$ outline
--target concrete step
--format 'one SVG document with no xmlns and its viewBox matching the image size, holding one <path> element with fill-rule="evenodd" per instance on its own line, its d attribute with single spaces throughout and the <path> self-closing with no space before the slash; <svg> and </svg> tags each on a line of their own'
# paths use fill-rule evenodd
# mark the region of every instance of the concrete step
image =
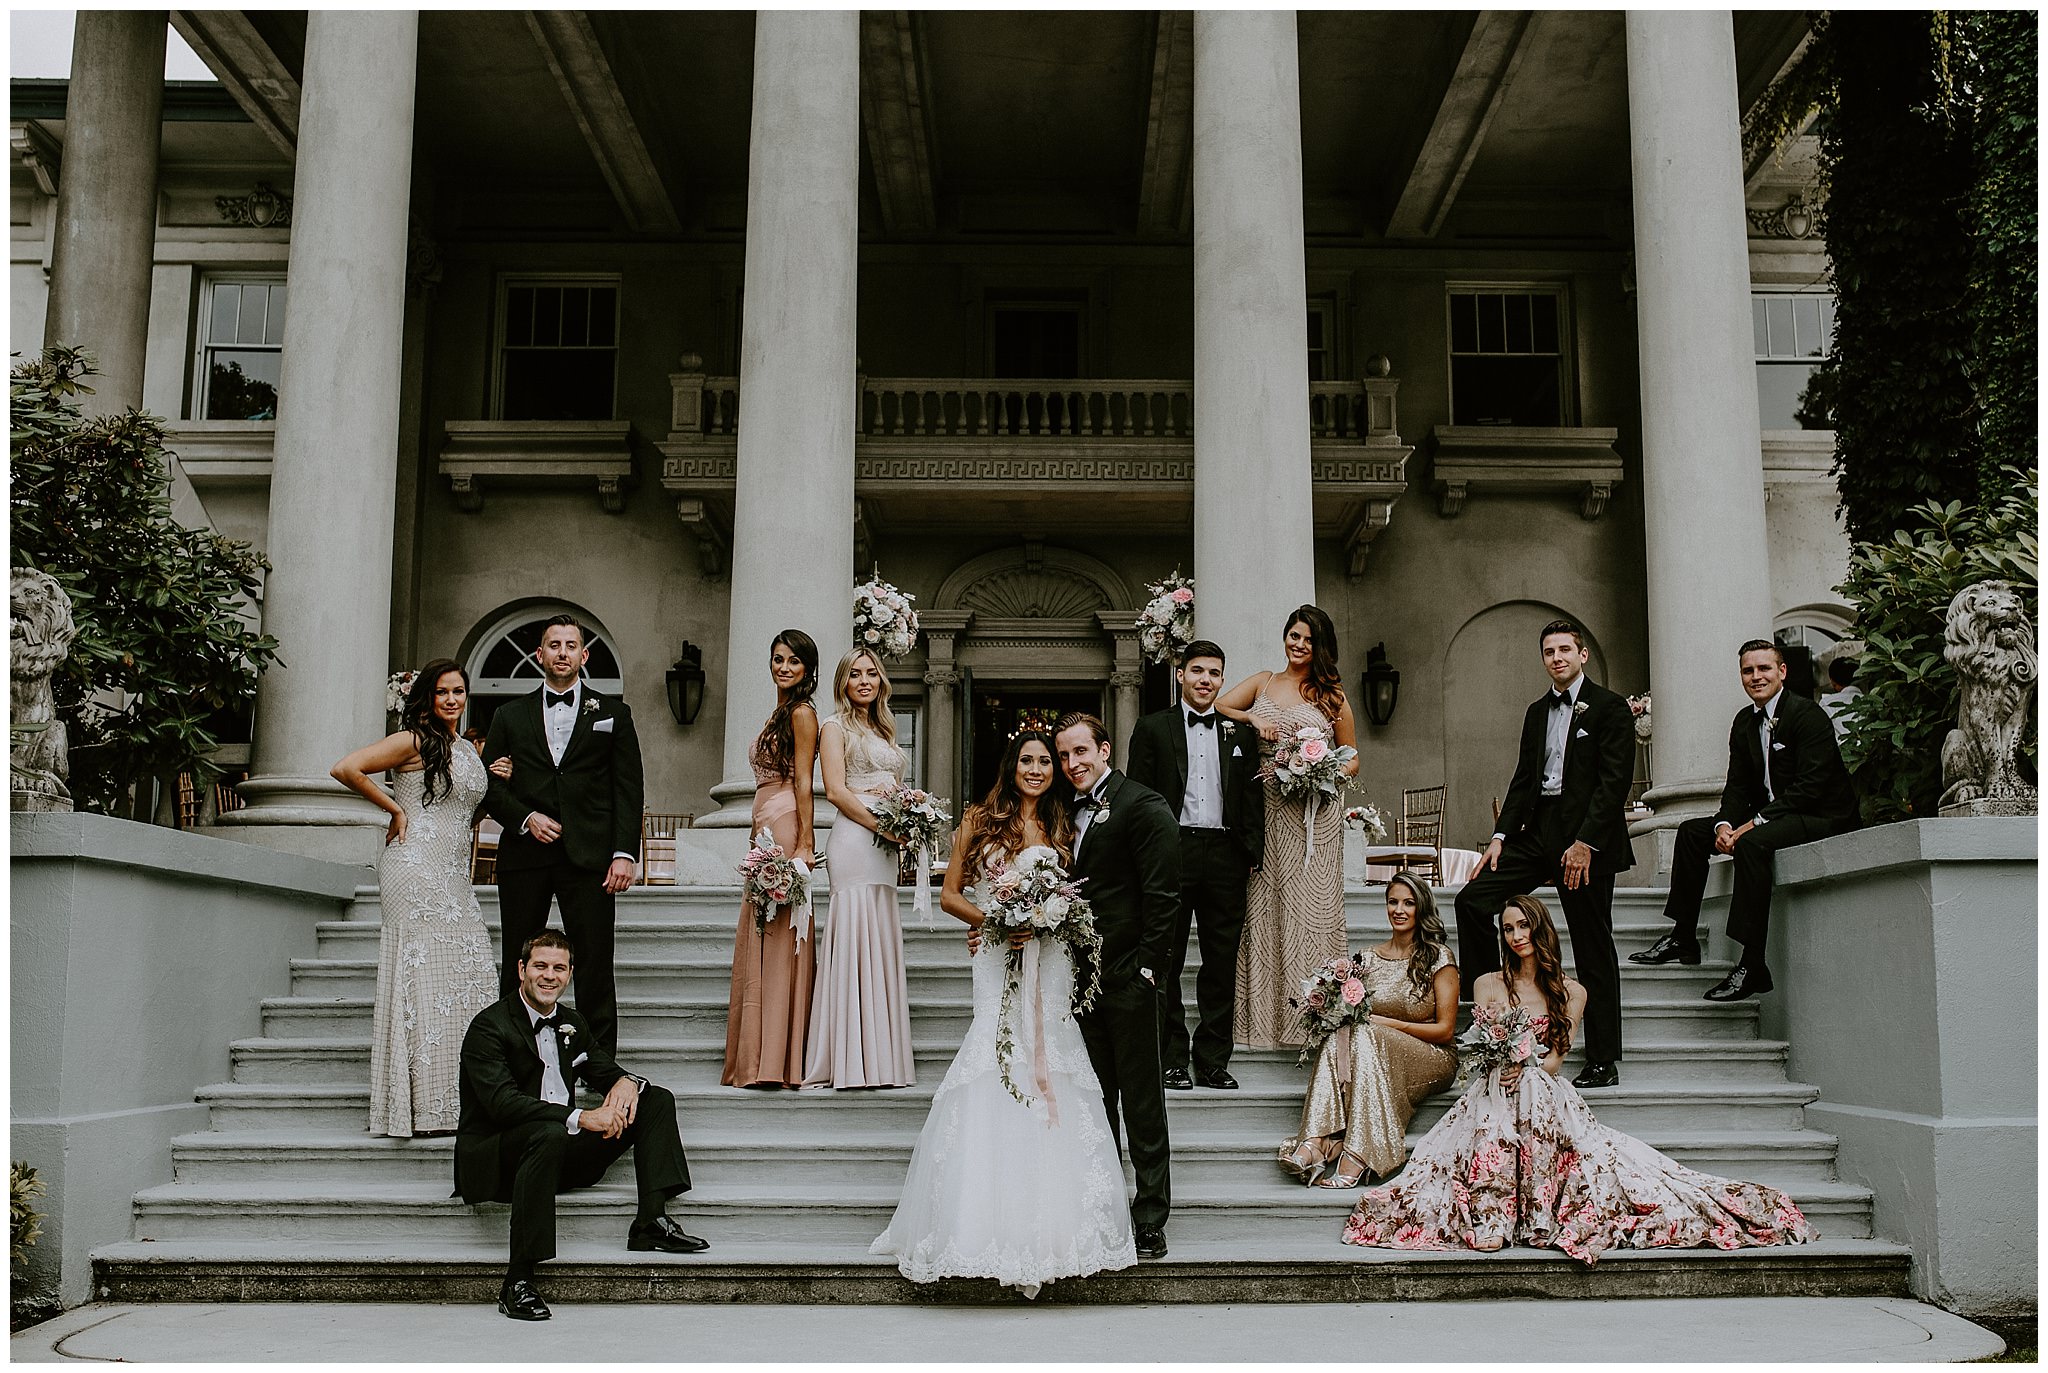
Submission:
<svg viewBox="0 0 2048 1373">
<path fill-rule="evenodd" d="M 471 1206 L 449 1196 L 444 1181 L 339 1184 L 318 1190 L 296 1183 L 173 1184 L 146 1190 L 136 1196 L 134 1238 L 141 1240 L 267 1240 L 284 1231 L 342 1241 L 484 1242 L 505 1237 L 507 1207 Z M 857 1244 L 869 1242 L 888 1225 L 901 1185 L 857 1186 L 836 1182 L 766 1187 L 752 1179 L 733 1183 L 702 1182 L 674 1207 L 707 1239 L 739 1243 L 802 1242 Z M 1247 1247 L 1337 1237 L 1356 1197 L 1345 1192 L 1290 1184 L 1276 1173 L 1219 1187 L 1176 1187 L 1171 1236 L 1192 1243 L 1231 1241 Z M 567 1241 L 622 1241 L 634 1210 L 633 1189 L 629 1178 L 566 1194 L 557 1200 L 557 1233 Z M 1802 1182 L 1791 1192 L 1820 1232 L 1834 1238 L 1869 1238 L 1869 1190 L 1840 1182 Z"/>
<path fill-rule="evenodd" d="M 1773 1296 L 1907 1296 L 1911 1257 L 1908 1247 L 1887 1241 L 1825 1237 L 1811 1245 L 1768 1249 L 1631 1251 L 1611 1254 L 1589 1269 L 1553 1251 L 1511 1247 L 1495 1253 L 1416 1253 L 1346 1246 L 1325 1230 L 1284 1243 L 1252 1246 L 1238 1239 L 1199 1243 L 1172 1226 L 1168 1258 L 1045 1288 L 1031 1307 L 1065 1304 L 1577 1299 Z M 93 1252 L 99 1294 L 112 1301 L 491 1302 L 505 1269 L 502 1221 L 497 1235 L 481 1241 L 423 1240 L 340 1242 L 314 1233 L 250 1241 L 125 1241 Z M 692 1256 L 632 1254 L 612 1232 L 597 1242 L 568 1241 L 544 1271 L 545 1293 L 557 1305 L 641 1302 L 729 1303 L 1024 1304 L 1025 1299 L 986 1280 L 956 1280 L 918 1288 L 860 1243 L 747 1243 L 717 1235 L 709 1252 Z"/>
</svg>

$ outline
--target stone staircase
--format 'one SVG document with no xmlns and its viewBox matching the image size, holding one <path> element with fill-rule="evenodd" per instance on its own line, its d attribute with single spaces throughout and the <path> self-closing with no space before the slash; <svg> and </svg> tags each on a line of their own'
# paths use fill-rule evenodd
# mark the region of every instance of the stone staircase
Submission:
<svg viewBox="0 0 2048 1373">
<path fill-rule="evenodd" d="M 1786 1043 L 1759 1039 L 1757 1004 L 1714 1005 L 1699 998 L 1728 968 L 1711 947 L 1701 968 L 1624 966 L 1624 1083 L 1588 1096 L 1601 1119 L 1702 1170 L 1769 1182 L 1789 1190 L 1823 1234 L 1821 1244 L 1788 1250 L 1650 1252 L 1610 1256 L 1591 1271 L 1552 1253 L 1513 1248 L 1493 1255 L 1410 1254 L 1345 1247 L 1337 1238 L 1354 1193 L 1301 1188 L 1273 1166 L 1273 1149 L 1295 1126 L 1306 1075 L 1290 1051 L 1238 1051 L 1231 1064 L 1242 1090 L 1168 1093 L 1175 1172 L 1169 1258 L 1045 1291 L 1041 1301 L 1177 1301 L 1723 1295 L 1904 1295 L 1910 1259 L 1906 1247 L 1872 1238 L 1870 1192 L 1835 1178 L 1835 1140 L 1802 1120 L 1814 1089 L 1786 1079 Z M 928 1101 L 969 1021 L 969 977 L 959 926 L 936 911 L 932 930 L 904 908 L 918 1085 L 890 1091 L 772 1093 L 719 1086 L 737 888 L 635 888 L 620 900 L 617 944 L 624 1063 L 675 1091 L 696 1187 L 674 1208 L 713 1243 L 705 1256 L 630 1255 L 622 1242 L 632 1203 L 629 1161 L 598 1187 L 560 1199 L 561 1257 L 547 1270 L 549 1295 L 569 1300 L 858 1301 L 1003 1300 L 1000 1288 L 974 1280 L 916 1289 L 866 1248 L 889 1220 Z M 233 1043 L 231 1080 L 198 1091 L 212 1128 L 173 1141 L 173 1181 L 136 1196 L 132 1239 L 94 1252 L 99 1294 L 118 1300 L 487 1300 L 505 1256 L 505 1207 L 471 1207 L 450 1196 L 452 1141 L 375 1138 L 367 1133 L 368 1055 L 380 915 L 376 890 L 362 890 L 347 919 L 319 926 L 319 957 L 292 961 L 292 994 L 262 1002 L 263 1036 Z M 1662 933 L 1661 890 L 1616 893 L 1617 939 L 1625 956 Z M 1385 937 L 1382 898 L 1377 890 L 1349 894 L 1352 944 Z M 1412 1144 L 1453 1098 L 1445 1093 L 1416 1114 Z M 478 892 L 495 931 L 495 891 Z"/>
</svg>

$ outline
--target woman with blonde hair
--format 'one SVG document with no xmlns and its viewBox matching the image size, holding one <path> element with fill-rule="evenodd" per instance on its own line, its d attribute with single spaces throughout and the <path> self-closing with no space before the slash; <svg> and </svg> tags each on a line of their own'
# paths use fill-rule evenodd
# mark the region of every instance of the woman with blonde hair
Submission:
<svg viewBox="0 0 2048 1373">
<path fill-rule="evenodd" d="M 834 714 L 820 726 L 819 753 L 825 796 L 840 814 L 827 843 L 831 901 L 818 936 L 818 972 L 814 987 L 803 1086 L 840 1088 L 907 1087 L 915 1078 L 897 887 L 898 849 L 894 836 L 882 833 L 869 805 L 902 784 L 906 758 L 896 744 L 889 681 L 876 654 L 858 646 L 839 660 L 833 679 Z"/>
</svg>

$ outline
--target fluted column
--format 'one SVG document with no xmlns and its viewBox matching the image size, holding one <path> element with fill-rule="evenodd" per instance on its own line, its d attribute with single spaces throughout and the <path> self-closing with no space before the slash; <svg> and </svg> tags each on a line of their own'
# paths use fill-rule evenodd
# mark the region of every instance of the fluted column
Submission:
<svg viewBox="0 0 2048 1373">
<path fill-rule="evenodd" d="M 1770 637 L 1772 618 L 1731 12 L 1727 11 L 1631 11 L 1626 15 L 1642 414 L 1649 658 L 1655 710 L 1653 829 L 1669 830 L 1683 816 L 1711 811 L 1725 775 L 1727 723 L 1743 700 L 1736 672 L 1738 646 L 1751 637 Z"/>
<path fill-rule="evenodd" d="M 385 815 L 328 778 L 334 760 L 382 734 L 392 589 L 394 505 L 418 15 L 411 11 L 315 11 L 309 12 L 288 275 L 292 295 L 284 339 L 275 460 L 270 493 L 265 629 L 280 638 L 282 662 L 264 675 L 259 689 L 252 778 L 241 786 L 250 806 L 222 817 L 223 831 L 267 845 L 351 861 L 371 861 L 379 850 Z"/>
<path fill-rule="evenodd" d="M 711 793 L 721 806 L 699 826 L 745 826 L 754 788 L 747 748 L 776 701 L 768 670 L 770 640 L 782 628 L 799 628 L 816 639 L 821 655 L 819 709 L 828 714 L 831 670 L 850 643 L 853 554 L 856 269 L 859 155 L 858 13 L 761 10 L 756 19 L 739 392 L 738 442 L 725 712 L 724 779 Z"/>
<path fill-rule="evenodd" d="M 96 353 L 101 374 L 91 381 L 96 393 L 78 398 L 87 415 L 113 414 L 141 405 L 156 221 L 163 81 L 168 14 L 163 11 L 80 10 L 75 19 L 72 70 L 66 104 L 63 153 L 53 234 L 51 270 L 44 336 L 46 343 L 84 347 Z"/>
<path fill-rule="evenodd" d="M 1194 18 L 1193 160 L 1194 372 L 1194 549 L 1198 632 L 1223 646 L 1234 678 L 1278 660 L 1283 619 L 1294 606 L 1315 599 L 1314 560 L 1309 524 L 1311 501 L 1300 104 L 1295 21 L 1292 11 L 1196 11 Z"/>
<path fill-rule="evenodd" d="M 958 640 L 972 620 L 972 612 L 932 610 L 919 616 L 927 650 L 925 714 L 925 787 L 955 801 L 954 813 L 957 820 L 966 802 L 962 780 L 956 775 L 960 701 L 957 693 L 962 680 L 956 657 Z"/>
</svg>

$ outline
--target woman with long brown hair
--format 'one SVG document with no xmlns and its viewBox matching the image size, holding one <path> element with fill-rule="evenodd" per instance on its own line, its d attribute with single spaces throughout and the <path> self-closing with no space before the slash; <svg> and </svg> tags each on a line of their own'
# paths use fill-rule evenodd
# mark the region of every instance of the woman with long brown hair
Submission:
<svg viewBox="0 0 2048 1373">
<path fill-rule="evenodd" d="M 1284 798 L 1271 776 L 1265 779 L 1265 846 L 1262 866 L 1249 877 L 1237 974 L 1235 1040 L 1254 1047 L 1299 1047 L 1304 1041 L 1288 1002 L 1304 977 L 1330 958 L 1344 956 L 1347 944 L 1342 868 L 1342 806 L 1318 805 L 1311 827 L 1306 801 Z M 1336 633 L 1328 614 L 1312 604 L 1293 610 L 1283 630 L 1284 668 L 1255 673 L 1229 690 L 1215 702 L 1221 714 L 1258 730 L 1263 761 L 1270 765 L 1275 741 L 1304 727 L 1320 728 L 1332 744 L 1355 745 L 1354 718 L 1339 675 Z M 1356 758 L 1347 767 L 1355 776 Z"/>
<path fill-rule="evenodd" d="M 797 1087 L 803 1080 L 807 1025 L 816 968 L 815 940 L 797 927 L 792 909 L 781 906 L 759 929 L 753 903 L 743 900 L 736 933 L 722 1084 L 738 1086 Z M 771 640 L 769 669 L 777 689 L 777 703 L 749 750 L 756 783 L 749 834 L 767 830 L 785 852 L 808 865 L 814 857 L 812 779 L 819 732 L 818 716 L 812 702 L 818 683 L 818 650 L 810 635 L 788 628 Z"/>
<path fill-rule="evenodd" d="M 1503 971 L 1479 977 L 1474 990 L 1475 1015 L 1531 1011 L 1539 1056 L 1527 1063 L 1487 1069 L 1419 1143 L 1398 1181 L 1365 1190 L 1344 1229 L 1346 1243 L 1411 1250 L 1496 1250 L 1511 1242 L 1558 1249 L 1591 1266 L 1608 1249 L 1712 1246 L 1723 1249 L 1809 1242 L 1816 1234 L 1788 1195 L 1763 1184 L 1714 1177 L 1685 1168 L 1641 1141 L 1598 1123 L 1577 1090 L 1559 1072 L 1587 1003 L 1585 987 L 1564 974 L 1556 927 L 1542 900 L 1526 895 L 1509 898 L 1499 918 Z"/>
</svg>

